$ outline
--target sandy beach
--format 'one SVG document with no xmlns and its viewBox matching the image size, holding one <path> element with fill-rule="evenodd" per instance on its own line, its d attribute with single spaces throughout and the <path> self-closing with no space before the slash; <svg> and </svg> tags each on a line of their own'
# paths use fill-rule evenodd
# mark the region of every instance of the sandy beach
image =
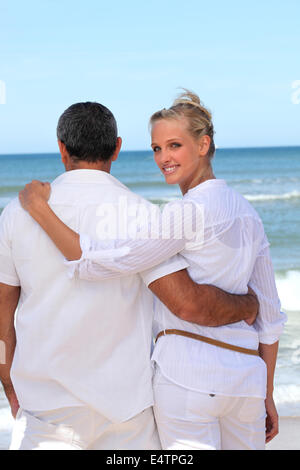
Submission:
<svg viewBox="0 0 300 470">
<path fill-rule="evenodd" d="M 279 434 L 266 446 L 266 450 L 300 450 L 300 417 L 280 417 L 280 423 Z"/>
</svg>

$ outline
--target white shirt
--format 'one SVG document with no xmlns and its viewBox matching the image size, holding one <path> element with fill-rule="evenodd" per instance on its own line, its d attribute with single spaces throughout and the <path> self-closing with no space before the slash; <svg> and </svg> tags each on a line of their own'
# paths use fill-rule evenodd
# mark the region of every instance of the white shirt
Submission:
<svg viewBox="0 0 300 470">
<path fill-rule="evenodd" d="M 3 211 L 0 221 L 0 282 L 21 287 L 21 296 L 16 321 L 17 344 L 11 371 L 11 376 L 21 407 L 27 410 L 46 410 L 87 404 L 115 423 L 127 420 L 153 404 L 152 387 L 151 348 L 153 313 L 153 296 L 138 274 L 128 274 L 118 278 L 95 283 L 68 277 L 63 261 L 63 257 L 40 227 L 21 207 L 18 200 L 14 200 Z M 102 206 L 113 204 L 121 195 L 136 204 L 142 200 L 108 173 L 95 170 L 74 170 L 61 175 L 53 182 L 50 204 L 54 211 L 64 222 L 77 231 L 82 231 L 96 238 L 96 229 Z M 165 269 L 166 274 L 186 266 L 186 262 L 173 258 Z"/>
<path fill-rule="evenodd" d="M 243 321 L 220 327 L 204 327 L 181 320 L 174 315 L 156 298 L 155 305 L 154 337 L 162 330 L 172 328 L 188 331 L 246 348 L 257 349 L 259 343 L 272 344 L 278 340 L 287 317 L 280 310 L 280 302 L 278 298 L 268 243 L 261 220 L 252 206 L 238 193 L 227 186 L 224 180 L 215 179 L 207 181 L 188 191 L 181 204 L 191 203 L 203 207 L 203 242 L 190 243 L 186 248 L 182 248 L 182 240 L 170 241 L 169 245 L 163 240 L 116 240 L 113 245 L 117 250 L 126 246 L 131 250 L 127 255 L 109 260 L 103 258 L 102 241 L 82 237 L 83 255 L 75 271 L 81 278 L 100 279 L 108 274 L 103 272 L 108 268 L 123 273 L 130 270 L 147 269 L 155 264 L 160 256 L 165 259 L 168 251 L 170 257 L 181 249 L 181 256 L 189 263 L 188 271 L 191 278 L 198 283 L 214 285 L 230 293 L 241 294 L 246 293 L 248 284 L 256 291 L 260 304 L 260 311 L 254 327 Z M 223 349 L 201 342 L 178 336 L 166 336 L 159 339 L 155 347 L 152 358 L 160 367 L 164 375 L 178 384 L 193 390 L 235 396 L 250 396 L 264 398 L 266 391 L 266 366 L 261 358 Z M 157 268 L 153 268 L 142 274 L 147 285 L 160 277 L 164 263 Z"/>
</svg>

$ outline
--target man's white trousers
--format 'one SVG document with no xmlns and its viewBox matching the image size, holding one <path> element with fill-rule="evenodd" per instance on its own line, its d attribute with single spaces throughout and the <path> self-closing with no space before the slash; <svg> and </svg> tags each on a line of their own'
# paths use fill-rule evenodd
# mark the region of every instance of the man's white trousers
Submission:
<svg viewBox="0 0 300 470">
<path fill-rule="evenodd" d="M 149 408 L 126 422 L 114 424 L 89 407 L 70 407 L 44 412 L 30 412 L 20 409 L 17 415 L 13 431 L 10 450 L 141 450 L 139 449 L 159 450 L 161 447 L 153 414 L 153 409 Z"/>
</svg>

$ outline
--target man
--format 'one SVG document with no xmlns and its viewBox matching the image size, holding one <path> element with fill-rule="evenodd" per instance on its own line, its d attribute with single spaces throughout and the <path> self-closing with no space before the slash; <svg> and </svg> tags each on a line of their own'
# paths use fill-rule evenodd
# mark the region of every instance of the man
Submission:
<svg viewBox="0 0 300 470">
<path fill-rule="evenodd" d="M 19 401 L 11 448 L 24 450 L 41 449 L 159 449 L 160 445 L 153 416 L 152 371 L 150 362 L 153 296 L 144 283 L 149 284 L 149 276 L 133 273 L 112 279 L 109 271 L 106 279 L 96 284 L 67 277 L 63 257 L 35 221 L 21 207 L 18 200 L 14 200 L 3 211 L 0 224 L 0 339 L 4 338 L 8 353 L 6 364 L 1 366 L 0 376 L 15 416 Z M 66 171 L 52 183 L 50 205 L 57 215 L 73 230 L 83 232 L 95 239 L 97 233 L 99 208 L 111 203 L 118 209 L 117 201 L 123 196 L 131 204 L 147 203 L 110 175 L 111 163 L 117 159 L 121 146 L 114 117 L 106 107 L 96 103 L 79 103 L 67 109 L 60 118 L 57 130 L 59 148 Z M 257 301 L 253 296 L 233 296 L 213 287 L 195 285 L 186 273 L 187 263 L 177 255 L 160 266 L 158 278 L 169 276 L 173 287 L 168 300 L 172 312 L 189 320 L 215 325 L 256 317 Z M 13 322 L 19 291 L 21 292 L 16 323 L 16 348 Z M 215 314 L 213 319 L 205 314 L 213 310 Z M 158 291 L 159 280 L 154 283 Z"/>
</svg>

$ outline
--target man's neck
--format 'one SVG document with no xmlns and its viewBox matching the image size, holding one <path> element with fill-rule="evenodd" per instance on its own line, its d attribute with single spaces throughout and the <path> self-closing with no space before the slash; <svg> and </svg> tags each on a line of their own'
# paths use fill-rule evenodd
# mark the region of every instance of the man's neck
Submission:
<svg viewBox="0 0 300 470">
<path fill-rule="evenodd" d="M 70 162 L 69 161 L 67 165 L 65 165 L 66 171 L 78 170 L 79 169 L 85 169 L 103 171 L 109 173 L 110 173 L 111 165 L 111 160 L 107 161 L 109 162 L 99 162 L 91 163 L 83 161 L 74 162 Z"/>
</svg>

